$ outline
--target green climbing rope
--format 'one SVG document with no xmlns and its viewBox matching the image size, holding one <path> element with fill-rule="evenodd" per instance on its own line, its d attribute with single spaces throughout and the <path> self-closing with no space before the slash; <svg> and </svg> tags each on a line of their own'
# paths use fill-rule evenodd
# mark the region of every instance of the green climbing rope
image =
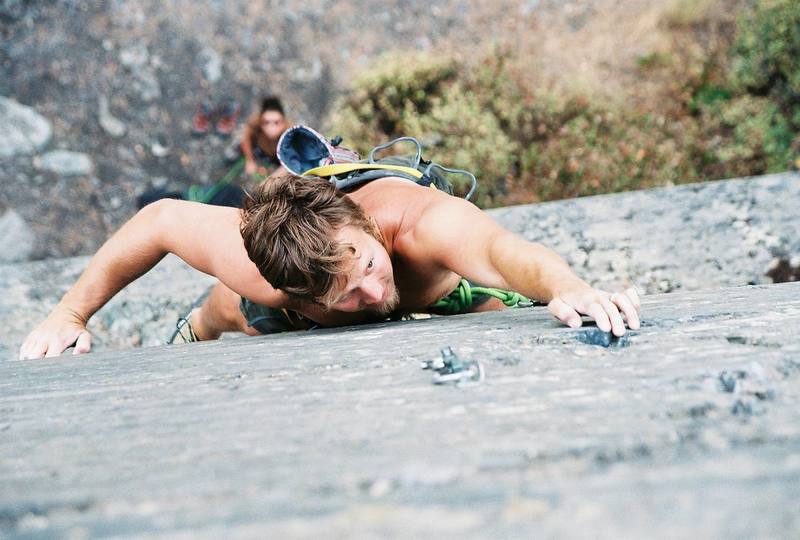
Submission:
<svg viewBox="0 0 800 540">
<path fill-rule="evenodd" d="M 459 283 L 456 289 L 447 296 L 441 299 L 430 307 L 444 312 L 453 313 L 461 313 L 467 311 L 471 306 L 473 301 L 473 297 L 483 295 L 492 296 L 499 299 L 508 307 L 517 307 L 523 305 L 532 305 L 531 300 L 523 295 L 516 292 L 496 288 L 477 286 L 472 286 L 467 279 L 462 278 Z"/>
<path fill-rule="evenodd" d="M 187 195 L 187 200 L 204 203 L 209 203 L 218 192 L 229 184 L 240 174 L 244 167 L 245 163 L 245 159 L 243 156 L 238 159 L 228 171 L 223 178 L 211 187 L 207 189 L 198 185 L 193 185 L 189 187 Z"/>
</svg>

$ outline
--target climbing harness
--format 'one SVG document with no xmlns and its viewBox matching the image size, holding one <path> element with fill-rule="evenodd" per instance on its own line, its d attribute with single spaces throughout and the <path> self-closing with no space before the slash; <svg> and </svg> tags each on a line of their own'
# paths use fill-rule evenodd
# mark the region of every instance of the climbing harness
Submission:
<svg viewBox="0 0 800 540">
<path fill-rule="evenodd" d="M 523 295 L 516 292 L 496 288 L 477 286 L 473 285 L 467 280 L 462 278 L 455 290 L 435 303 L 430 307 L 439 311 L 451 314 L 467 312 L 472 305 L 474 297 L 481 295 L 494 297 L 500 299 L 507 307 L 530 307 L 535 304 L 528 298 Z"/>
<path fill-rule="evenodd" d="M 452 383 L 459 387 L 479 385 L 484 379 L 484 369 L 480 362 L 475 360 L 463 360 L 459 358 L 449 345 L 441 350 L 441 358 L 438 358 L 422 362 L 421 367 L 424 370 L 434 370 L 432 384 L 440 385 Z"/>
</svg>

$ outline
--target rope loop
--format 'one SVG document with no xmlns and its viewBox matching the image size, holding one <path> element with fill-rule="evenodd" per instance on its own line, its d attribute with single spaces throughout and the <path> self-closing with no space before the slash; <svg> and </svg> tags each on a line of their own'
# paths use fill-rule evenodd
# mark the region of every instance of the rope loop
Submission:
<svg viewBox="0 0 800 540">
<path fill-rule="evenodd" d="M 497 288 L 474 286 L 471 285 L 468 280 L 461 278 L 458 285 L 454 291 L 434 304 L 432 308 L 453 314 L 467 311 L 472 305 L 474 297 L 481 296 L 491 296 L 499 299 L 508 307 L 512 308 L 524 305 L 532 305 L 531 300 L 521 294 L 514 291 L 510 291 Z"/>
</svg>

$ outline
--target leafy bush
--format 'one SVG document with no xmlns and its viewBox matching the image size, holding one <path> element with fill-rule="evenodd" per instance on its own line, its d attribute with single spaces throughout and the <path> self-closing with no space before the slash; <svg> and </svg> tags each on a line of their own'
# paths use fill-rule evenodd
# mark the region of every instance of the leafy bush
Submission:
<svg viewBox="0 0 800 540">
<path fill-rule="evenodd" d="M 398 54 L 383 57 L 375 68 L 354 84 L 352 92 L 337 106 L 329 124 L 329 132 L 343 135 L 347 141 L 363 154 L 375 145 L 403 135 L 411 135 L 420 139 L 425 147 L 425 155 L 446 166 L 470 170 L 480 179 L 476 200 L 487 205 L 502 192 L 504 180 L 511 172 L 518 147 L 503 130 L 504 117 L 493 110 L 478 82 L 463 73 L 463 67 L 452 60 L 419 55 L 406 56 Z M 453 176 L 454 183 L 464 182 L 461 176 Z M 463 191 L 467 186 L 458 186 Z"/>
<path fill-rule="evenodd" d="M 711 83 L 709 77 L 692 87 L 687 106 L 698 122 L 698 137 L 693 143 L 698 165 L 698 171 L 702 178 L 715 178 L 775 172 L 791 168 L 800 150 L 800 139 L 795 134 L 800 126 L 800 38 L 800 3 L 781 0 L 761 0 L 749 11 L 739 17 L 735 39 L 728 50 L 728 70 L 717 69 Z"/>
<path fill-rule="evenodd" d="M 543 199 L 562 198 L 633 189 L 651 186 L 677 183 L 691 176 L 689 155 L 681 148 L 679 133 L 670 133 L 668 127 L 645 115 L 629 114 L 587 107 L 580 114 L 564 122 L 555 134 L 540 143 L 531 145 L 526 156 L 527 185 Z"/>
<path fill-rule="evenodd" d="M 800 51 L 800 4 L 795 0 L 761 0 L 752 14 L 740 20 L 737 39 L 732 48 L 732 84 L 736 91 L 745 96 L 733 102 L 723 111 L 725 118 L 739 122 L 737 131 L 741 133 L 741 139 L 751 137 L 764 156 L 764 169 L 770 172 L 784 170 L 793 165 L 797 166 L 800 155 Z M 752 109 L 753 103 L 758 103 L 759 111 L 746 111 L 737 118 L 736 114 L 743 107 Z M 747 96 L 753 96 L 749 102 Z"/>
<path fill-rule="evenodd" d="M 703 136 L 698 141 L 698 145 L 704 148 L 704 169 L 707 174 L 713 177 L 743 176 L 758 173 L 782 171 L 791 167 L 793 132 L 785 118 L 780 112 L 776 104 L 767 98 L 749 95 L 743 95 L 728 101 L 721 101 L 710 104 L 703 108 L 702 119 Z"/>
<path fill-rule="evenodd" d="M 347 97 L 334 107 L 334 116 L 329 120 L 330 129 L 342 134 L 350 144 L 363 153 L 404 129 L 404 120 L 409 117 L 428 114 L 433 104 L 433 99 L 442 95 L 446 87 L 456 79 L 457 66 L 454 60 L 416 54 L 395 53 L 384 55 L 376 62 L 376 66 L 354 82 Z"/>
<path fill-rule="evenodd" d="M 733 48 L 733 81 L 739 88 L 758 95 L 769 95 L 775 99 L 783 106 L 800 109 L 800 3 L 795 0 L 761 0 L 750 17 L 743 17 L 739 25 L 740 31 Z"/>
<path fill-rule="evenodd" d="M 428 155 L 445 165 L 470 170 L 480 179 L 476 203 L 484 206 L 586 195 L 679 181 L 688 175 L 688 156 L 678 151 L 668 128 L 648 116 L 591 103 L 585 98 L 564 96 L 554 91 L 529 91 L 518 83 L 510 66 L 508 52 L 494 51 L 472 64 L 416 56 L 413 63 L 401 56 L 384 58 L 375 70 L 356 82 L 351 93 L 336 107 L 327 131 L 342 135 L 362 153 L 379 143 L 398 136 L 411 134 L 421 139 Z"/>
<path fill-rule="evenodd" d="M 408 115 L 402 125 L 406 133 L 417 134 L 428 143 L 427 154 L 443 165 L 469 170 L 479 178 L 476 200 L 489 205 L 504 191 L 504 180 L 511 173 L 518 147 L 501 128 L 499 119 L 490 110 L 483 108 L 475 94 L 467 91 L 459 84 L 455 84 L 438 97 L 432 99 L 432 106 L 429 115 Z"/>
</svg>

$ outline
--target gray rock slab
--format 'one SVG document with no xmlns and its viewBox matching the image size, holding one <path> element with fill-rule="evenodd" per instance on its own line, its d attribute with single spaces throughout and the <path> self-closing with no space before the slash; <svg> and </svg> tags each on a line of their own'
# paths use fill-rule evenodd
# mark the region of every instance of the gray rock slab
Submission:
<svg viewBox="0 0 800 540">
<path fill-rule="evenodd" d="M 204 75 L 206 80 L 210 84 L 215 84 L 222 78 L 222 67 L 223 63 L 219 53 L 210 46 L 206 46 L 197 54 L 197 60 Z"/>
<path fill-rule="evenodd" d="M 91 158 L 87 155 L 83 153 L 65 150 L 55 150 L 45 153 L 35 159 L 35 164 L 38 168 L 50 171 L 61 176 L 81 176 L 90 174 L 93 169 L 93 164 Z"/>
<path fill-rule="evenodd" d="M 52 128 L 48 120 L 31 108 L 21 104 L 14 100 L 0 95 L 0 158 L 9 158 L 14 156 L 34 153 L 44 147 L 51 138 Z"/>
<path fill-rule="evenodd" d="M 787 173 L 759 177 L 710 182 L 490 210 L 497 221 L 528 239 L 553 247 L 571 264 L 578 274 L 597 286 L 612 289 L 634 285 L 644 292 L 650 293 L 767 283 L 774 281 L 766 273 L 777 264 L 787 264 L 800 254 L 800 222 L 798 208 L 800 197 L 800 173 Z"/>
<path fill-rule="evenodd" d="M 154 269 L 121 292 L 97 313 L 90 321 L 89 328 L 93 335 L 93 348 L 97 351 L 164 344 L 179 316 L 183 315 L 196 299 L 215 283 L 214 279 L 193 269 L 171 254 L 160 262 Z M 27 334 L 42 321 L 79 276 L 88 262 L 87 256 L 18 264 L 0 265 L 0 353 L 0 361 L 18 356 L 19 347 Z"/>
<path fill-rule="evenodd" d="M 98 122 L 104 131 L 114 138 L 119 138 L 123 136 L 127 133 L 127 126 L 120 120 L 111 113 L 108 98 L 103 95 L 98 98 Z"/>
<path fill-rule="evenodd" d="M 133 77 L 133 86 L 136 91 L 144 102 L 151 102 L 161 97 L 161 92 L 160 83 L 158 79 L 155 66 L 152 65 L 154 58 L 150 53 L 146 42 L 140 41 L 120 51 L 119 58 L 121 64 L 130 70 Z"/>
<path fill-rule="evenodd" d="M 29 226 L 21 216 L 14 209 L 8 209 L 0 215 L 0 238 L 4 244 L 0 252 L 0 264 L 4 264 L 18 262 L 27 260 L 34 247 L 35 237 Z"/>
<path fill-rule="evenodd" d="M 800 529 L 800 340 L 800 283 L 648 296 L 643 301 L 644 328 L 614 342 L 590 326 L 574 330 L 558 326 L 543 307 L 120 352 L 0 364 L 0 536 L 34 538 L 64 537 L 271 538 L 527 538 L 536 537 L 659 538 L 786 538 Z M 450 344 L 462 358 L 482 361 L 487 377 L 481 386 L 435 386 L 419 365 Z"/>
</svg>

